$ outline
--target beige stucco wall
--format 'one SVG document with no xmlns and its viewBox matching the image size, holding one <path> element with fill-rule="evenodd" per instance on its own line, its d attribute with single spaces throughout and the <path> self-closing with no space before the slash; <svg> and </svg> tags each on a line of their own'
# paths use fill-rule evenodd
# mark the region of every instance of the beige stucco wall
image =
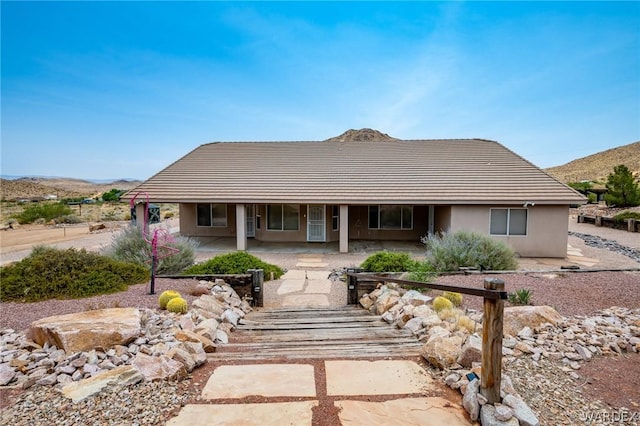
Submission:
<svg viewBox="0 0 640 426">
<path fill-rule="evenodd" d="M 528 208 L 527 231 L 527 236 L 492 236 L 492 238 L 506 242 L 522 257 L 553 257 L 562 258 L 566 257 L 566 253 L 568 237 L 568 206 L 549 206 L 538 205 Z M 461 230 L 473 231 L 489 235 L 490 219 L 490 208 L 506 208 L 515 206 L 451 206 L 451 223 L 450 232 L 455 232 Z"/>
</svg>

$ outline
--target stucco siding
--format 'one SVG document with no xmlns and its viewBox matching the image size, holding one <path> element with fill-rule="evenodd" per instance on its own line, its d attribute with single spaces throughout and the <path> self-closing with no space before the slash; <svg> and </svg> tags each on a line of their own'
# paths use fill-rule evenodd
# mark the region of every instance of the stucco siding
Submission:
<svg viewBox="0 0 640 426">
<path fill-rule="evenodd" d="M 562 258 L 566 257 L 566 253 L 568 237 L 568 206 L 551 206 L 545 205 L 529 207 L 527 214 L 527 234 L 523 236 L 492 236 L 492 238 L 506 242 L 522 257 L 553 257 Z M 506 208 L 514 206 L 451 206 L 451 232 L 462 230 L 467 230 L 489 235 L 490 231 L 490 216 L 491 208 Z"/>
</svg>

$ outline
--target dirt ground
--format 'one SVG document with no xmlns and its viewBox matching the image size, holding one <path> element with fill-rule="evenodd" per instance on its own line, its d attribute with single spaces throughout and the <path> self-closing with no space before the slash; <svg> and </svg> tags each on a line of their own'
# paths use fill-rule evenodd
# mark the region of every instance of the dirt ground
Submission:
<svg viewBox="0 0 640 426">
<path fill-rule="evenodd" d="M 59 227 L 51 227 L 43 225 L 35 225 L 21 226 L 15 229 L 11 229 L 0 232 L 0 253 L 6 253 L 19 250 L 28 249 L 35 245 L 42 244 L 46 245 L 66 241 L 74 240 L 80 237 L 89 235 L 89 224 L 78 225 Z"/>
</svg>

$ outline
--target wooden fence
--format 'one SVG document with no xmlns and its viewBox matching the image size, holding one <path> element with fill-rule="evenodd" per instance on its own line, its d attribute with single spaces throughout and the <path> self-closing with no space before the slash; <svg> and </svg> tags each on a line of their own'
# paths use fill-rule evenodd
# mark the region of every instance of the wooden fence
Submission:
<svg viewBox="0 0 640 426">
<path fill-rule="evenodd" d="M 392 282 L 405 286 L 455 292 L 473 296 L 483 297 L 483 321 L 481 382 L 480 387 L 482 395 L 486 397 L 489 403 L 495 403 L 500 402 L 500 392 L 502 365 L 502 352 L 504 301 L 507 297 L 504 281 L 494 278 L 485 278 L 482 289 L 432 283 L 427 283 L 398 279 L 393 277 L 358 273 L 348 272 L 348 304 L 358 304 L 361 283 L 371 287 L 371 283 Z"/>
</svg>

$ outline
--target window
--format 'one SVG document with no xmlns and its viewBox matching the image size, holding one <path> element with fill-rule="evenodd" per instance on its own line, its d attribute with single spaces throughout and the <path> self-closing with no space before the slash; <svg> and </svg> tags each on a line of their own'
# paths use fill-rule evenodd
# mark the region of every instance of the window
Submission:
<svg viewBox="0 0 640 426">
<path fill-rule="evenodd" d="M 387 229 L 391 230 L 395 229 L 404 230 L 409 230 L 413 229 L 413 225 L 412 221 L 413 217 L 413 206 L 393 205 L 371 205 L 369 208 L 369 229 Z"/>
<path fill-rule="evenodd" d="M 490 218 L 490 235 L 502 235 L 525 236 L 527 235 L 527 209 L 508 209 L 491 209 Z"/>
<path fill-rule="evenodd" d="M 210 227 L 227 227 L 227 208 L 226 204 L 216 204 L 198 203 L 196 208 L 197 216 L 197 226 Z"/>
<path fill-rule="evenodd" d="M 332 230 L 334 231 L 338 231 L 339 229 L 339 206 L 335 205 L 333 206 L 332 207 Z"/>
<path fill-rule="evenodd" d="M 267 206 L 267 230 L 299 230 L 299 205 L 271 204 Z"/>
</svg>

